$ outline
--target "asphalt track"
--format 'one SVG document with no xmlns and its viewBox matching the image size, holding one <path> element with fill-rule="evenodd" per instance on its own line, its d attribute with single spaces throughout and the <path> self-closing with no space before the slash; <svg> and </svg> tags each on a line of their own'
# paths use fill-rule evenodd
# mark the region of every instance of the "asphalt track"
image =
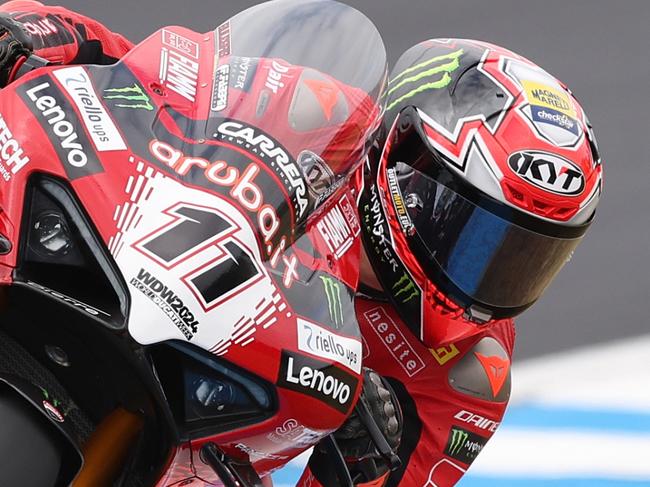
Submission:
<svg viewBox="0 0 650 487">
<path fill-rule="evenodd" d="M 406 49 L 418 41 L 434 37 L 456 37 L 481 39 L 505 46 L 530 58 L 564 81 L 581 101 L 594 125 L 605 165 L 605 193 L 597 219 L 585 241 L 542 299 L 518 321 L 517 355 L 519 359 L 593 343 L 607 342 L 615 338 L 638 336 L 650 332 L 650 173 L 648 156 L 650 108 L 650 3 L 646 0 L 537 0 L 461 0 L 438 2 L 427 0 L 348 0 L 349 4 L 361 10 L 374 21 L 384 38 L 391 63 Z M 181 25 L 203 32 L 211 29 L 235 13 L 258 2 L 237 0 L 61 0 L 61 4 L 101 21 L 135 41 L 139 41 L 161 26 Z"/>
</svg>

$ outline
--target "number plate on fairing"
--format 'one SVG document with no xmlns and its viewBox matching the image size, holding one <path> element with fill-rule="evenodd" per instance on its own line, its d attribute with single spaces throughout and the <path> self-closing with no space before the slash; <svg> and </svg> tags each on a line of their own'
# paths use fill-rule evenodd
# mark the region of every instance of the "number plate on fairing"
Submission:
<svg viewBox="0 0 650 487">
<path fill-rule="evenodd" d="M 276 315 L 287 307 L 263 264 L 254 229 L 241 212 L 224 197 L 187 187 L 144 163 L 131 158 L 137 176 L 129 180 L 125 189 L 125 201 L 115 208 L 114 218 L 119 231 L 109 242 L 109 247 L 126 279 L 132 300 L 129 322 L 129 332 L 140 343 L 149 344 L 171 339 L 186 339 L 203 348 L 224 354 L 232 344 L 244 346 L 253 341 L 257 326 L 267 327 L 274 323 Z"/>
</svg>

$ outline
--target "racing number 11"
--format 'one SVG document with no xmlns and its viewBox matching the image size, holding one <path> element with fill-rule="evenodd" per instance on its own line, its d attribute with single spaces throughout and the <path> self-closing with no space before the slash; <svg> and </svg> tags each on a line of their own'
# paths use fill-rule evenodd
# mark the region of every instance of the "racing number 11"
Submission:
<svg viewBox="0 0 650 487">
<path fill-rule="evenodd" d="M 164 212 L 176 219 L 170 224 L 164 225 L 137 245 L 159 264 L 168 269 L 174 268 L 189 258 L 203 252 L 208 248 L 215 247 L 221 250 L 221 256 L 204 263 L 188 273 L 183 280 L 193 291 L 201 296 L 206 309 L 210 308 L 262 275 L 252 256 L 233 236 L 239 227 L 214 209 L 180 204 Z"/>
</svg>

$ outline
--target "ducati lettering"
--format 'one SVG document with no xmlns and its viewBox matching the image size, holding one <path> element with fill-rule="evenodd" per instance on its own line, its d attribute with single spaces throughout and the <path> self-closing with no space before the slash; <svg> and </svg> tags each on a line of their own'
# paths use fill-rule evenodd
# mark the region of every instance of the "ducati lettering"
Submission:
<svg viewBox="0 0 650 487">
<path fill-rule="evenodd" d="M 218 68 L 215 74 L 211 105 L 211 110 L 216 112 L 224 110 L 228 104 L 228 92 L 229 86 L 230 64 L 224 64 Z"/>
<path fill-rule="evenodd" d="M 183 54 L 175 50 L 162 47 L 160 57 L 160 67 L 159 78 L 161 83 L 171 90 L 175 92 L 189 101 L 194 102 L 196 97 L 199 71 L 199 63 L 190 59 Z"/>
<path fill-rule="evenodd" d="M 377 307 L 364 313 L 365 318 L 386 348 L 408 376 L 413 377 L 425 368 L 425 363 L 408 341 L 397 325 L 382 307 Z"/>
<path fill-rule="evenodd" d="M 453 417 L 460 421 L 474 426 L 479 429 L 488 431 L 494 433 L 498 427 L 500 423 L 471 412 L 465 410 L 461 410 Z"/>
<path fill-rule="evenodd" d="M 359 381 L 355 377 L 333 365 L 323 362 L 285 350 L 282 351 L 280 370 L 277 384 L 281 387 L 310 396 L 321 401 L 342 413 L 347 413 L 352 405 L 352 400 Z"/>
<path fill-rule="evenodd" d="M 84 68 L 77 66 L 54 71 L 54 75 L 59 81 L 70 96 L 81 113 L 82 119 L 98 151 L 126 150 L 126 145 L 115 125 L 99 99 L 88 75 Z"/>
<path fill-rule="evenodd" d="M 276 95 L 280 89 L 284 88 L 283 77 L 286 76 L 290 68 L 281 64 L 277 60 L 273 60 L 271 64 L 268 68 L 269 72 L 265 83 L 265 87 L 269 88 Z"/>
<path fill-rule="evenodd" d="M 464 53 L 464 49 L 457 49 L 459 50 L 435 57 L 404 70 L 390 81 L 388 95 L 392 100 L 386 110 L 390 110 L 401 103 L 421 93 L 432 90 L 439 90 L 447 87 L 452 82 L 451 73 L 459 69 L 460 65 L 460 59 Z"/>
<path fill-rule="evenodd" d="M 110 314 L 89 305 L 64 294 L 61 293 L 31 281 L 27 281 L 27 284 L 55 298 L 65 302 L 95 317 L 102 315 L 106 317 L 110 317 Z"/>
<path fill-rule="evenodd" d="M 274 237 L 280 226 L 280 220 L 275 209 L 271 206 L 264 203 L 264 196 L 260 188 L 255 182 L 255 177 L 260 171 L 259 165 L 251 162 L 242 173 L 235 167 L 229 165 L 226 161 L 220 160 L 212 162 L 200 157 L 187 157 L 180 151 L 168 144 L 158 140 L 152 140 L 149 148 L 152 155 L 184 177 L 193 169 L 202 170 L 207 180 L 218 186 L 231 188 L 230 195 L 246 209 L 257 214 L 257 222 L 265 240 L 269 241 Z"/>
<path fill-rule="evenodd" d="M 328 330 L 308 321 L 298 318 L 297 322 L 298 334 L 298 346 L 300 350 L 320 357 L 326 359 L 335 361 L 359 374 L 361 370 L 361 342 L 355 339 L 344 337 L 333 333 Z"/>
<path fill-rule="evenodd" d="M 473 462 L 488 441 L 488 439 L 459 427 L 453 426 L 449 435 L 444 453 L 452 458 L 469 465 Z"/>
<path fill-rule="evenodd" d="M 199 322 L 195 319 L 194 315 L 179 297 L 170 289 L 149 272 L 144 269 L 140 269 L 137 276 L 132 278 L 128 283 L 141 292 L 165 313 L 187 339 L 191 340 L 198 331 Z"/>
<path fill-rule="evenodd" d="M 83 129 L 79 129 L 83 123 L 77 117 L 75 111 L 60 91 L 52 83 L 46 76 L 35 79 L 36 85 L 19 93 L 34 115 L 43 122 L 48 136 L 58 155 L 69 178 L 74 179 L 103 172 L 103 169 Z M 100 137 L 99 133 L 94 135 Z"/>
<path fill-rule="evenodd" d="M 9 181 L 12 175 L 16 174 L 30 162 L 30 158 L 25 154 L 23 149 L 15 138 L 5 122 L 4 118 L 0 114 L 0 174 L 5 181 Z"/>
<path fill-rule="evenodd" d="M 544 190 L 557 194 L 573 196 L 581 194 L 585 186 L 584 175 L 580 167 L 568 160 L 554 154 L 537 151 L 520 151 L 511 155 L 508 160 L 508 164 L 511 170 L 522 179 Z"/>
<path fill-rule="evenodd" d="M 281 146 L 267 135 L 260 132 L 253 127 L 245 125 L 239 122 L 231 121 L 227 121 L 220 124 L 217 130 L 218 133 L 237 142 L 238 144 L 251 146 L 254 152 L 260 152 L 270 159 L 272 165 L 277 167 L 283 180 L 288 182 L 290 187 L 293 191 L 297 204 L 297 219 L 301 219 L 305 214 L 308 204 L 307 187 L 300 170 L 297 164 Z"/>
<path fill-rule="evenodd" d="M 105 89 L 103 99 L 106 100 L 111 100 L 115 107 L 125 108 L 139 110 L 153 111 L 154 107 L 151 103 L 149 96 L 144 92 L 143 88 L 136 83 L 132 85 L 120 88 L 115 88 Z"/>
</svg>

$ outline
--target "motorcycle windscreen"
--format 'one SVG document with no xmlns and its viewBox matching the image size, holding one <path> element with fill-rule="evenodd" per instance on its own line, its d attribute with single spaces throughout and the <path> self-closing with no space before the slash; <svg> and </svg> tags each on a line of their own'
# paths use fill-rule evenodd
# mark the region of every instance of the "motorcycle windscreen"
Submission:
<svg viewBox="0 0 650 487">
<path fill-rule="evenodd" d="M 308 185 L 311 198 L 317 205 L 347 175 L 355 169 L 365 156 L 369 138 L 379 126 L 383 112 L 382 104 L 387 75 L 386 52 L 382 39 L 373 23 L 359 11 L 340 3 L 329 0 L 277 0 L 253 7 L 235 16 L 218 27 L 215 32 L 217 58 L 216 85 L 222 78 L 227 80 L 228 89 L 218 90 L 211 114 L 221 125 L 212 125 L 223 137 L 242 131 L 236 122 L 224 127 L 220 120 L 246 121 L 262 131 L 288 152 L 290 158 L 296 161 Z"/>
</svg>

